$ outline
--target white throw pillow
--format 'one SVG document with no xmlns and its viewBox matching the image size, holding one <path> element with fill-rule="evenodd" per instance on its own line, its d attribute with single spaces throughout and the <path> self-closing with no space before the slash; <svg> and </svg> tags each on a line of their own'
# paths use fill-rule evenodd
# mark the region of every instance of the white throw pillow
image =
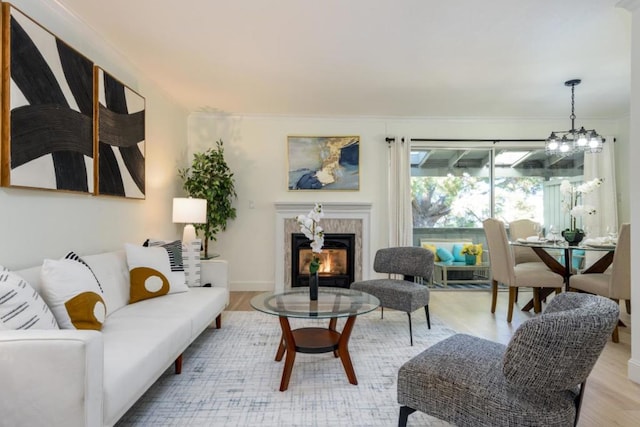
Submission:
<svg viewBox="0 0 640 427">
<path fill-rule="evenodd" d="M 42 296 L 49 305 L 62 329 L 86 329 L 101 330 L 106 317 L 106 307 L 103 297 L 103 293 L 99 283 L 93 272 L 85 262 L 72 251 L 60 260 L 45 259 L 41 271 L 41 278 Z"/>
<path fill-rule="evenodd" d="M 184 271 L 172 271 L 169 254 L 166 248 L 159 246 L 146 247 L 127 243 L 125 247 L 130 275 L 130 304 L 147 299 L 168 294 L 189 291 L 186 284 Z"/>
<path fill-rule="evenodd" d="M 45 302 L 35 290 L 21 277 L 0 265 L 0 330 L 37 329 L 60 329 L 53 314 Z"/>
<path fill-rule="evenodd" d="M 201 275 L 201 263 L 200 254 L 202 239 L 195 239 L 188 244 L 179 240 L 171 242 L 165 240 L 155 239 L 148 239 L 143 246 L 161 246 L 167 248 L 170 254 L 170 259 L 172 267 L 172 271 L 178 271 L 183 270 L 185 274 L 185 278 L 187 286 L 192 287 L 198 287 L 202 286 L 200 277 Z M 175 249 L 179 245 L 181 252 L 180 264 L 176 266 L 176 261 L 178 257 L 172 254 L 171 250 Z"/>
<path fill-rule="evenodd" d="M 167 252 L 169 259 L 171 271 L 184 271 L 183 260 L 183 246 L 181 240 L 169 241 L 158 240 L 152 239 L 148 239 L 143 246 L 153 247 L 154 246 L 160 246 L 164 248 Z"/>
</svg>

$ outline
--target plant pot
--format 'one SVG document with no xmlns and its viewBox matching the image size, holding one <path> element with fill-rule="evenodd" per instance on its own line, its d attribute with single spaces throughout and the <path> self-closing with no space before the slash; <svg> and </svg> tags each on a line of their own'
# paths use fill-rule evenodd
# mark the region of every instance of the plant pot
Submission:
<svg viewBox="0 0 640 427">
<path fill-rule="evenodd" d="M 476 255 L 473 255 L 465 254 L 465 264 L 468 265 L 475 265 L 477 260 L 477 259 Z"/>
<path fill-rule="evenodd" d="M 582 231 L 576 230 L 563 230 L 562 235 L 567 242 L 571 245 L 576 245 L 580 243 L 583 239 L 585 235 Z"/>
<path fill-rule="evenodd" d="M 319 274 L 320 273 L 316 272 L 309 275 L 309 290 L 310 300 L 315 302 L 318 298 L 319 275 Z"/>
</svg>

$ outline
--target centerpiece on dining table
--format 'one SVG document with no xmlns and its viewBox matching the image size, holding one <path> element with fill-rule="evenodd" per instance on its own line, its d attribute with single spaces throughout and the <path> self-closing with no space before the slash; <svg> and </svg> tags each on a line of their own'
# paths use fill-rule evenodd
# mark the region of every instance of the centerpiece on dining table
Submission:
<svg viewBox="0 0 640 427">
<path fill-rule="evenodd" d="M 316 301 L 318 297 L 319 276 L 318 272 L 321 264 L 320 257 L 324 243 L 324 229 L 319 225 L 320 219 L 324 216 L 322 208 L 322 204 L 316 202 L 314 208 L 310 211 L 308 215 L 298 215 L 296 218 L 297 223 L 300 227 L 301 232 L 309 239 L 312 253 L 312 257 L 309 266 L 310 277 L 309 278 L 309 286 L 310 300 Z"/>
<path fill-rule="evenodd" d="M 577 185 L 571 185 L 568 180 L 562 180 L 560 187 L 560 191 L 563 197 L 562 202 L 563 209 L 570 214 L 570 228 L 565 229 L 561 234 L 569 244 L 575 245 L 581 242 L 585 235 L 584 230 L 577 227 L 577 223 L 576 218 L 588 215 L 594 215 L 596 211 L 595 207 L 584 203 L 584 196 L 596 190 L 604 181 L 600 178 L 595 178 L 591 180 Z"/>
</svg>

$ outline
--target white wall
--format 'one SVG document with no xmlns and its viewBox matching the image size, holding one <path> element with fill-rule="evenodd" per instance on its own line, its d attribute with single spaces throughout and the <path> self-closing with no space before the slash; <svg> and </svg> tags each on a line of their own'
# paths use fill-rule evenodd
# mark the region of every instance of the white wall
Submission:
<svg viewBox="0 0 640 427">
<path fill-rule="evenodd" d="M 387 181 L 387 151 L 386 136 L 416 138 L 473 138 L 538 139 L 547 137 L 551 129 L 567 129 L 570 125 L 569 120 L 452 119 L 416 119 L 250 116 L 201 113 L 192 113 L 189 117 L 189 157 L 212 146 L 217 139 L 223 139 L 226 159 L 235 176 L 238 199 L 235 204 L 238 216 L 230 222 L 227 231 L 220 234 L 217 241 L 210 244 L 210 251 L 217 253 L 229 261 L 231 290 L 274 290 L 275 270 L 274 248 L 275 218 L 274 202 L 341 202 L 348 201 L 372 203 L 371 260 L 376 250 L 388 244 Z M 360 156 L 360 192 L 287 191 L 287 135 L 357 135 L 361 137 Z M 589 120 L 589 124 L 605 135 L 616 135 L 621 133 L 619 121 Z M 628 179 L 620 177 L 618 181 L 622 192 L 626 192 Z M 623 147 L 627 142 L 619 138 L 616 147 Z"/>
<path fill-rule="evenodd" d="M 180 236 L 180 227 L 171 223 L 171 198 L 180 192 L 180 183 L 176 171 L 178 167 L 183 167 L 186 161 L 187 112 L 178 106 L 119 55 L 116 48 L 109 45 L 84 24 L 51 1 L 43 0 L 14 0 L 13 5 L 146 98 L 146 199 L 142 201 L 49 191 L 8 188 L 0 188 L 0 264 L 13 269 L 39 264 L 44 257 L 60 257 L 70 250 L 85 254 L 120 248 L 124 242 L 141 242 L 149 236 L 176 237 Z"/>
<path fill-rule="evenodd" d="M 617 135 L 620 143 L 616 143 L 615 148 L 616 183 L 617 187 L 618 219 L 620 223 L 631 222 L 631 206 L 630 208 L 631 194 L 630 178 L 631 172 L 631 158 L 630 130 L 630 122 L 629 115 L 621 120 L 620 132 Z"/>
<path fill-rule="evenodd" d="M 640 179 L 640 169 L 636 166 L 640 163 L 640 148 L 637 144 L 640 140 L 640 0 L 626 0 L 619 3 L 632 12 L 631 57 L 631 96 L 629 146 L 628 164 L 630 172 L 628 179 L 628 183 L 637 183 Z M 638 308 L 640 304 L 640 265 L 632 261 L 631 266 L 631 296 L 633 308 L 631 316 L 631 323 L 637 326 L 632 329 L 631 358 L 628 363 L 628 372 L 629 378 L 637 383 L 640 383 L 640 326 L 640 312 Z M 640 231 L 636 219 L 640 219 L 640 200 L 637 196 L 637 184 L 633 192 L 626 192 L 630 200 L 631 242 L 631 252 L 633 261 L 633 254 L 640 251 Z"/>
</svg>

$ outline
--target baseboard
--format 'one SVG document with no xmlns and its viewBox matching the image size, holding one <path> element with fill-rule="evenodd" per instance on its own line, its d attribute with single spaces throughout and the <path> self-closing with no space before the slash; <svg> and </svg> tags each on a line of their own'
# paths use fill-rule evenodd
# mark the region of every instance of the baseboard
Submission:
<svg viewBox="0 0 640 427">
<path fill-rule="evenodd" d="M 252 292 L 259 291 L 273 291 L 275 288 L 273 282 L 267 282 L 258 281 L 254 282 L 230 282 L 230 291 L 241 291 L 239 292 L 246 291 Z"/>
<path fill-rule="evenodd" d="M 628 362 L 628 376 L 630 380 L 636 383 L 640 384 L 640 360 L 634 359 L 630 359 Z"/>
</svg>

